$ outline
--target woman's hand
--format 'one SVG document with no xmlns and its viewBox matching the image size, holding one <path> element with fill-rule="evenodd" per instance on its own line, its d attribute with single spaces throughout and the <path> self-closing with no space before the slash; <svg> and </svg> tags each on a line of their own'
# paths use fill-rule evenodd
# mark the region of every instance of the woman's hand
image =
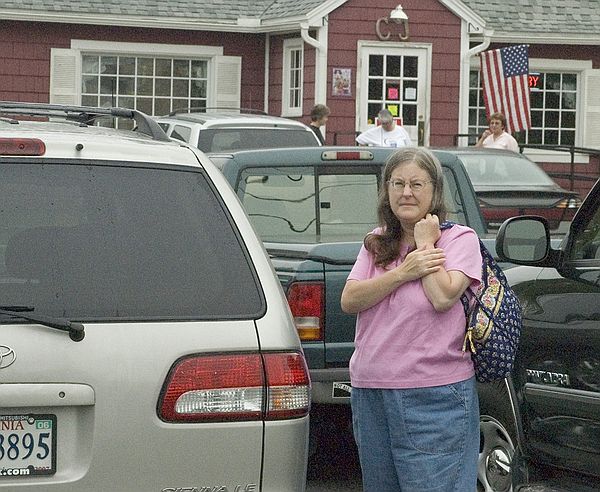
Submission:
<svg viewBox="0 0 600 492">
<path fill-rule="evenodd" d="M 483 142 L 486 138 L 492 134 L 492 132 L 490 129 L 486 129 L 481 135 L 479 139 L 477 141 L 475 145 L 475 146 L 480 147 L 484 146 L 483 145 Z"/>
<path fill-rule="evenodd" d="M 445 255 L 443 250 L 439 248 L 431 248 L 427 249 L 423 246 L 409 253 L 401 264 L 394 269 L 401 275 L 404 281 L 408 281 L 418 279 L 435 272 L 439 270 L 445 261 Z"/>
<path fill-rule="evenodd" d="M 435 243 L 439 240 L 441 233 L 439 225 L 439 218 L 435 215 L 428 213 L 425 217 L 415 224 L 414 231 L 415 244 L 419 250 L 423 247 L 433 248 Z"/>
</svg>

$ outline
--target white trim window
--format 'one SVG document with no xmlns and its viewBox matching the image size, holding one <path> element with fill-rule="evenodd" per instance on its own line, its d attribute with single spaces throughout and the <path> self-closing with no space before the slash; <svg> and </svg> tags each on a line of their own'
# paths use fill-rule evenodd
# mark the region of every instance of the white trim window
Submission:
<svg viewBox="0 0 600 492">
<path fill-rule="evenodd" d="M 528 131 L 516 132 L 515 136 L 520 143 L 547 145 L 576 145 L 577 111 L 578 103 L 579 73 L 567 71 L 543 71 L 530 71 L 530 89 L 531 127 Z M 471 71 L 470 76 L 469 99 L 469 133 L 481 134 L 488 126 L 481 85 L 481 76 L 480 71 Z"/>
<path fill-rule="evenodd" d="M 207 108 L 208 61 L 183 58 L 174 58 L 139 56 L 105 55 L 89 54 L 83 53 L 82 59 L 81 103 L 86 106 L 116 106 L 139 110 L 150 115 L 164 115 L 176 109 L 195 108 Z"/>
<path fill-rule="evenodd" d="M 95 106 L 117 106 L 139 110 L 150 115 L 163 115 L 177 109 L 216 107 L 239 108 L 241 92 L 241 56 L 223 56 L 223 47 L 160 44 L 108 42 L 85 40 L 72 40 L 71 49 L 51 48 L 50 102 L 57 104 Z M 128 123 L 119 121 L 119 125 Z"/>
<path fill-rule="evenodd" d="M 595 115 L 594 108 L 598 107 L 598 96 L 593 96 L 600 80 L 599 70 L 592 70 L 591 60 L 534 59 L 529 60 L 530 66 L 530 99 L 532 128 L 526 131 L 516 133 L 515 137 L 520 143 L 540 145 L 552 145 L 586 147 L 595 147 L 594 133 L 589 126 Z M 469 78 L 468 133 L 472 135 L 469 143 L 473 144 L 476 139 L 475 135 L 480 135 L 488 126 L 481 84 L 481 77 L 478 60 L 473 60 Z M 550 152 L 552 162 L 564 160 L 547 150 L 527 149 L 529 154 L 546 154 Z"/>
<path fill-rule="evenodd" d="M 282 102 L 282 116 L 302 116 L 303 108 L 303 74 L 304 62 L 303 41 L 300 39 L 285 39 L 283 45 L 283 61 Z"/>
</svg>

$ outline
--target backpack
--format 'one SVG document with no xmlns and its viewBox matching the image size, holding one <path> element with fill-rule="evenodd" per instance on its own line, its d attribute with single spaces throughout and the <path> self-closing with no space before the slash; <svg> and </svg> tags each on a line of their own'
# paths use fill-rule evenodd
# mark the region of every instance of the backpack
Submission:
<svg viewBox="0 0 600 492">
<path fill-rule="evenodd" d="M 503 379 L 509 376 L 512 371 L 517 350 L 522 327 L 522 316 L 521 307 L 516 295 L 509 285 L 503 272 L 483 243 L 479 241 L 482 260 L 482 277 L 481 282 L 477 290 L 473 292 L 473 299 L 471 303 L 465 294 L 460 298 L 465 310 L 466 321 L 466 333 L 462 351 L 470 350 L 474 364 L 476 379 L 480 382 L 489 382 Z M 454 223 L 446 221 L 439 226 L 443 230 L 453 227 Z"/>
</svg>

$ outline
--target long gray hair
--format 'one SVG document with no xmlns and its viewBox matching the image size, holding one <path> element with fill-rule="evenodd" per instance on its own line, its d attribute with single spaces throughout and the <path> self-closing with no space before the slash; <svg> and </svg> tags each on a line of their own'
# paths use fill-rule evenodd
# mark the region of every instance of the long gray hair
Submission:
<svg viewBox="0 0 600 492">
<path fill-rule="evenodd" d="M 394 170 L 401 165 L 408 163 L 414 163 L 420 168 L 426 171 L 434 187 L 432 201 L 429 213 L 437 215 L 441 223 L 446 219 L 447 209 L 444 199 L 443 185 L 444 181 L 441 165 L 437 157 L 429 150 L 422 148 L 409 148 L 400 148 L 388 157 L 382 175 L 382 181 L 379 193 L 377 212 L 378 212 L 379 224 L 383 230 L 381 235 L 368 234 L 365 239 L 364 244 L 367 250 L 375 255 L 375 263 L 379 266 L 386 266 L 397 258 L 399 254 L 402 235 L 402 228 L 400 222 L 390 207 L 388 183 Z"/>
</svg>

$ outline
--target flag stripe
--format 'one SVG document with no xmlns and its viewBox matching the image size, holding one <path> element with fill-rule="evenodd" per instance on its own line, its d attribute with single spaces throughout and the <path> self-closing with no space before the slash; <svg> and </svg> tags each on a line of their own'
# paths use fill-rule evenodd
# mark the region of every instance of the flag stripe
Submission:
<svg viewBox="0 0 600 492">
<path fill-rule="evenodd" d="M 507 132 L 524 130 L 531 126 L 528 76 L 528 48 L 526 44 L 493 50 L 489 50 L 480 54 L 483 94 L 488 118 L 493 112 L 500 112 L 504 114 L 507 120 Z"/>
</svg>

